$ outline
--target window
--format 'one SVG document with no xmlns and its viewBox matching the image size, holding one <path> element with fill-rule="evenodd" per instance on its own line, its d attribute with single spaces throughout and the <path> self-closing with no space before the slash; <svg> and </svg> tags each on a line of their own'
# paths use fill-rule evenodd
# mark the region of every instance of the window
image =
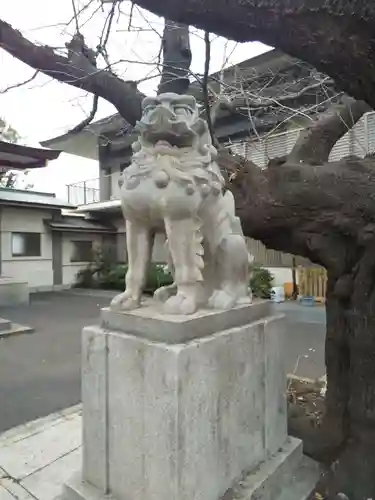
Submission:
<svg viewBox="0 0 375 500">
<path fill-rule="evenodd" d="M 23 256 L 41 256 L 41 233 L 21 232 L 23 233 L 12 233 L 12 256 L 18 257 Z"/>
<path fill-rule="evenodd" d="M 72 262 L 91 262 L 93 255 L 93 245 L 92 241 L 72 241 L 73 247 L 73 253 L 71 259 Z"/>
</svg>

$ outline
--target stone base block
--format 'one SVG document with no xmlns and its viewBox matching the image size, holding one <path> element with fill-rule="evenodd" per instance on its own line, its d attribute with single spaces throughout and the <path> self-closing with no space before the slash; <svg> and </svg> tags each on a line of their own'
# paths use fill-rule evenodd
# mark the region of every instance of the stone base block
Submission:
<svg viewBox="0 0 375 500">
<path fill-rule="evenodd" d="M 29 294 L 28 283 L 15 280 L 14 278 L 0 277 L 0 306 L 13 306 L 18 305 L 29 304 Z"/>
<path fill-rule="evenodd" d="M 3 318 L 0 318 L 0 339 L 6 337 L 14 335 L 18 335 L 24 333 L 33 333 L 34 329 L 32 327 L 15 323 Z"/>
<path fill-rule="evenodd" d="M 302 456 L 302 443 L 297 439 L 289 438 L 283 447 L 274 455 L 261 464 L 255 471 L 243 475 L 242 479 L 229 488 L 221 498 L 227 500 L 307 500 L 311 494 L 320 477 L 320 472 L 318 464 L 307 458 Z M 98 489 L 83 481 L 81 474 L 77 474 L 65 487 L 63 494 L 59 500 L 117 500 L 111 495 L 105 495 Z M 213 482 L 216 477 L 212 477 Z"/>
<path fill-rule="evenodd" d="M 189 317 L 161 315 L 150 306 L 126 313 L 103 311 L 101 327 L 88 327 L 83 330 L 82 388 L 83 408 L 83 466 L 81 476 L 65 489 L 65 499 L 104 499 L 111 495 L 116 500 L 209 500 L 230 499 L 231 492 L 237 491 L 240 479 L 248 475 L 246 499 L 273 500 L 282 492 L 281 477 L 296 469 L 301 459 L 301 442 L 287 438 L 286 376 L 283 364 L 284 315 L 273 315 L 269 303 L 262 301 L 227 311 L 202 311 Z"/>
</svg>

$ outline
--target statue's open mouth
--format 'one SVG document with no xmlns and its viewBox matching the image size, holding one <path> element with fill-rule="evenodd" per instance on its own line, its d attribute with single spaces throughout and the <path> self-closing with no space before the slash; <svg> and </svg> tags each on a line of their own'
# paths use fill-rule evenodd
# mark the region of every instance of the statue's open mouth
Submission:
<svg viewBox="0 0 375 500">
<path fill-rule="evenodd" d="M 171 132 L 170 133 L 164 132 L 165 133 L 157 132 L 150 132 L 148 133 L 144 133 L 144 138 L 153 145 L 164 143 L 165 145 L 169 145 L 173 147 L 183 148 L 192 146 L 194 137 L 194 134 L 175 134 Z"/>
</svg>

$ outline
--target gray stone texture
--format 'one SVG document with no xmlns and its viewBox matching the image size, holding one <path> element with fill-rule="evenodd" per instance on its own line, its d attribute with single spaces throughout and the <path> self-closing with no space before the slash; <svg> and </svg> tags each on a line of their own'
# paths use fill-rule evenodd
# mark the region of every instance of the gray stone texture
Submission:
<svg viewBox="0 0 375 500">
<path fill-rule="evenodd" d="M 0 277 L 0 306 L 13 306 L 25 304 L 29 304 L 29 291 L 27 282 L 21 282 L 16 280 L 12 278 Z"/>
<path fill-rule="evenodd" d="M 160 307 L 152 301 L 146 302 L 141 308 L 130 311 L 115 312 L 107 308 L 102 309 L 101 322 L 102 329 L 121 331 L 128 334 L 154 341 L 176 344 L 213 334 L 233 327 L 246 325 L 271 314 L 271 302 L 263 300 L 258 300 L 251 304 L 239 306 L 229 310 L 223 311 L 208 309 L 201 309 L 192 315 L 168 315 L 160 311 Z"/>
<path fill-rule="evenodd" d="M 131 323 L 132 335 L 116 330 L 88 327 L 84 329 L 83 338 L 83 479 L 103 493 L 111 493 L 115 499 L 160 500 L 218 500 L 243 472 L 253 470 L 284 445 L 287 439 L 286 424 L 285 374 L 282 363 L 283 327 L 283 315 L 262 317 L 270 309 L 266 301 L 255 304 L 230 311 L 201 315 L 194 319 L 177 321 L 175 317 L 147 318 L 147 333 L 151 327 L 161 335 L 169 327 L 171 332 L 176 325 L 183 339 L 191 329 L 198 338 L 180 344 L 152 341 L 133 334 L 137 322 Z M 122 319 L 122 329 L 135 314 L 116 313 Z M 238 317 L 249 323 L 238 326 Z M 237 326 L 225 328 L 232 323 Z"/>
</svg>

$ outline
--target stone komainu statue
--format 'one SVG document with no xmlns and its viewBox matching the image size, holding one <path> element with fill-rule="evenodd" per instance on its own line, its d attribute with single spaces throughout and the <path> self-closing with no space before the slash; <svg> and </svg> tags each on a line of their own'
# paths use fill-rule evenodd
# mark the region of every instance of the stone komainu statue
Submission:
<svg viewBox="0 0 375 500">
<path fill-rule="evenodd" d="M 160 288 L 153 295 L 159 300 L 165 302 L 164 311 L 171 314 L 193 314 L 198 308 L 207 306 L 218 309 L 226 309 L 252 301 L 249 287 L 249 266 L 250 258 L 239 219 L 235 214 L 234 198 L 230 191 L 224 191 L 224 180 L 215 161 L 217 151 L 212 145 L 206 122 L 200 118 L 195 98 L 191 96 L 166 93 L 153 98 L 145 98 L 143 104 L 143 115 L 137 126 L 139 134 L 138 140 L 134 143 L 132 164 L 124 171 L 120 180 L 122 208 L 126 223 L 128 262 L 125 292 L 115 297 L 111 304 L 111 308 L 128 310 L 139 307 L 147 270 L 151 259 L 151 235 L 154 231 L 165 230 L 171 270 L 174 278 L 173 285 Z"/>
</svg>

